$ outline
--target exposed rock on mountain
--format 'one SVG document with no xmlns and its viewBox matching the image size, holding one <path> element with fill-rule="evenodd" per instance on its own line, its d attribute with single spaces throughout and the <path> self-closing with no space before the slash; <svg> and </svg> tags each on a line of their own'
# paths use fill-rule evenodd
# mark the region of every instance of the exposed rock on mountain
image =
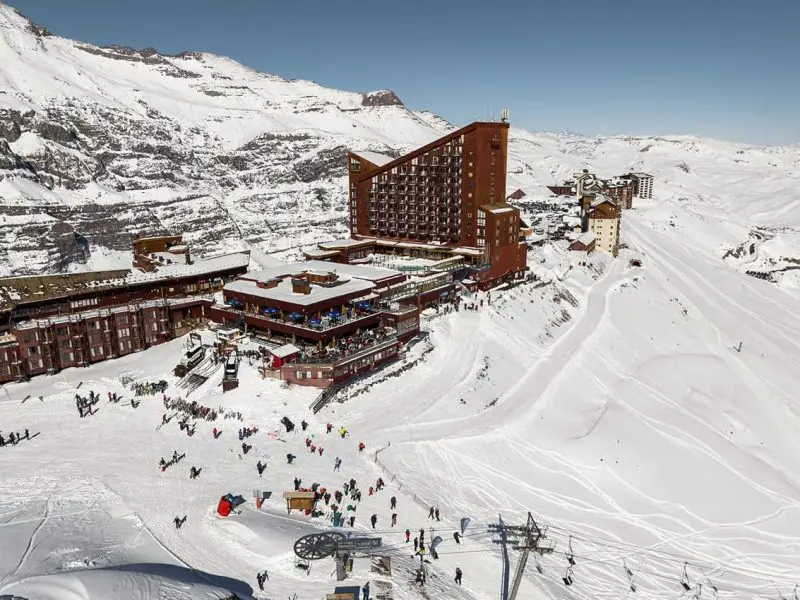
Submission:
<svg viewBox="0 0 800 600">
<path fill-rule="evenodd" d="M 395 156 L 439 137 L 454 126 L 431 112 L 409 110 L 392 91 L 382 90 L 363 94 L 324 88 L 310 81 L 290 80 L 255 71 L 220 55 L 192 52 L 166 56 L 151 48 L 140 50 L 119 46 L 99 47 L 54 36 L 6 5 L 0 4 L 0 217 L 0 276 L 98 267 L 95 256 L 111 261 L 116 250 L 122 259 L 134 236 L 167 231 L 184 234 L 199 252 L 228 251 L 256 245 L 263 251 L 292 250 L 319 240 L 346 235 L 346 150 L 373 150 Z M 605 177 L 631 168 L 655 173 L 657 190 L 681 197 L 702 192 L 707 201 L 735 208 L 764 226 L 772 226 L 770 210 L 756 209 L 720 181 L 742 181 L 741 174 L 769 173 L 764 192 L 786 204 L 796 203 L 800 154 L 798 147 L 760 148 L 688 137 L 633 138 L 625 137 L 591 139 L 568 133 L 549 134 L 510 130 L 508 193 L 523 187 L 531 204 L 548 195 L 546 186 L 586 166 Z M 730 245 L 741 243 L 749 229 L 737 233 Z M 797 214 L 777 207 L 782 216 Z M 689 173 L 675 165 L 692 165 Z"/>
</svg>

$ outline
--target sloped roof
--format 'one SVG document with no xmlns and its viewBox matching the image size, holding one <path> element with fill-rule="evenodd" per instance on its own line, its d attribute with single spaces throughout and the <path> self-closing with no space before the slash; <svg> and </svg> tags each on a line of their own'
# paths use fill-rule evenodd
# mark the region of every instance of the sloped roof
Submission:
<svg viewBox="0 0 800 600">
<path fill-rule="evenodd" d="M 378 166 L 382 166 L 394 160 L 394 157 L 372 151 L 353 151 L 352 153 Z"/>
<path fill-rule="evenodd" d="M 486 204 L 479 207 L 486 212 L 494 214 L 500 214 L 515 211 L 513 210 L 517 210 L 512 206 L 504 202 L 502 203 Z"/>
</svg>

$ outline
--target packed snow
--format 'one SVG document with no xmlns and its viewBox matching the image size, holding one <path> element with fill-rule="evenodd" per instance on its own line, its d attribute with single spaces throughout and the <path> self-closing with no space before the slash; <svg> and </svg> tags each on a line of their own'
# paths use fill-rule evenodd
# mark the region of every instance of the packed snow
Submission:
<svg viewBox="0 0 800 600">
<path fill-rule="evenodd" d="M 393 598 L 420 598 L 405 529 L 444 537 L 425 588 L 438 597 L 495 598 L 500 578 L 500 553 L 486 527 L 501 517 L 516 525 L 531 511 L 556 545 L 556 552 L 529 563 L 520 592 L 524 598 L 621 597 L 629 591 L 628 567 L 640 598 L 680 598 L 684 561 L 693 590 L 718 588 L 720 597 L 745 598 L 789 593 L 800 569 L 800 408 L 794 397 L 799 340 L 798 301 L 776 286 L 730 269 L 714 254 L 686 242 L 690 224 L 703 229 L 704 221 L 687 216 L 681 229 L 663 228 L 661 208 L 655 201 L 625 215 L 623 239 L 629 246 L 615 261 L 598 252 L 586 266 L 572 263 L 562 283 L 554 277 L 463 299 L 477 309 L 426 311 L 423 322 L 428 334 L 402 361 L 340 392 L 338 400 L 315 415 L 307 410 L 317 391 L 263 378 L 244 360 L 239 389 L 222 395 L 219 373 L 187 398 L 203 405 L 242 413 L 243 420 L 199 421 L 195 435 L 187 437 L 173 420 L 160 427 L 164 407 L 159 396 L 145 396 L 135 411 L 119 377 L 170 381 L 167 396 L 182 395 L 168 369 L 181 357 L 182 339 L 121 359 L 5 387 L 3 435 L 28 428 L 33 438 L 0 450 L 6 493 L 2 500 L 0 593 L 49 598 L 81 585 L 92 598 L 109 589 L 187 588 L 186 597 L 213 597 L 220 589 L 256 597 L 321 598 L 334 587 L 332 559 L 315 562 L 309 574 L 296 569 L 291 545 L 301 535 L 330 528 L 329 522 L 286 511 L 280 493 L 292 489 L 294 476 L 336 490 L 352 476 L 365 496 L 357 506 L 355 532 L 371 535 L 369 515 L 377 514 L 376 533 L 392 561 L 392 579 L 370 572 L 369 559 L 357 559 L 352 582 L 392 583 Z M 570 259 L 562 249 L 551 247 L 530 257 L 536 271 L 544 274 Z M 218 498 L 228 492 L 245 495 L 243 511 L 222 520 L 213 513 Z M 73 397 L 93 389 L 103 397 L 96 415 L 78 418 Z M 245 441 L 254 447 L 244 456 L 235 430 L 257 425 L 259 432 Z M 572 587 L 563 586 L 570 535 L 575 559 Z M 187 458 L 161 473 L 156 464 L 176 450 Z M 259 510 L 252 502 L 254 489 L 274 492 Z M 463 516 L 472 520 L 459 545 L 452 538 Z M 270 577 L 262 594 L 255 584 L 255 574 L 266 569 Z M 311 454 L 304 442 L 306 434 L 325 452 Z M 286 415 L 297 429 L 287 434 L 279 422 Z M 465 573 L 461 589 L 452 580 L 456 566 Z M 121 404 L 107 402 L 107 391 L 124 395 Z M 379 476 L 388 488 L 367 495 Z M 427 519 L 432 505 L 440 509 L 441 521 Z M 187 478 L 190 465 L 202 469 L 196 481 Z M 268 463 L 262 478 L 254 467 L 258 460 Z M 187 522 L 177 530 L 172 519 L 185 515 Z M 332 471 L 335 457 L 343 458 L 341 472 Z M 643 260 L 642 268 L 628 265 L 632 256 Z M 347 439 L 335 434 L 340 425 L 348 429 Z M 397 510 L 389 510 L 389 497 L 397 496 Z M 398 513 L 397 527 L 390 527 L 391 511 Z M 211 427 L 223 429 L 213 440 Z"/>
<path fill-rule="evenodd" d="M 369 558 L 357 558 L 350 583 L 389 587 L 395 600 L 430 597 L 475 600 L 497 597 L 501 571 L 500 550 L 487 528 L 499 518 L 516 526 L 531 513 L 556 545 L 554 553 L 530 557 L 519 598 L 790 598 L 800 577 L 800 409 L 796 395 L 800 357 L 800 147 L 766 148 L 692 137 L 586 138 L 572 134 L 534 133 L 514 128 L 510 131 L 508 192 L 526 191 L 519 205 L 535 229 L 552 220 L 541 204 L 553 201 L 545 187 L 587 167 L 602 178 L 637 169 L 655 174 L 653 200 L 639 200 L 623 215 L 621 256 L 569 254 L 564 241 L 539 245 L 528 254 L 535 281 L 487 294 L 464 295 L 464 308 L 424 312 L 424 338 L 409 347 L 403 360 L 347 387 L 317 415 L 308 410 L 318 391 L 262 378 L 246 358 L 240 368 L 240 387 L 222 395 L 220 370 L 188 396 L 171 371 L 183 353 L 183 338 L 129 357 L 4 386 L 0 394 L 0 435 L 28 431 L 30 438 L 0 448 L 0 598 L 226 598 L 321 599 L 336 586 L 331 558 L 313 563 L 309 572 L 297 569 L 292 544 L 303 535 L 331 529 L 329 521 L 286 510 L 281 495 L 297 477 L 336 490 L 353 477 L 362 493 L 352 532 L 382 537 L 381 553 L 392 559 L 392 577 L 371 572 Z M 102 128 L 102 109 L 145 123 L 167 123 L 191 152 L 225 152 L 271 135 L 313 135 L 315 148 L 281 149 L 279 175 L 344 146 L 365 152 L 404 151 L 440 136 L 452 126 L 435 115 L 398 106 L 362 106 L 362 95 L 257 73 L 227 58 L 206 54 L 144 56 L 29 32 L 27 20 L 0 6 L 0 106 L 22 112 L 61 106 Z M 186 239 L 198 243 L 208 228 L 203 216 L 214 211 L 225 221 L 213 236 L 228 251 L 250 249 L 254 267 L 277 268 L 274 250 L 291 259 L 312 243 L 345 233 L 346 182 L 341 173 L 302 180 L 256 180 L 261 165 L 250 166 L 239 179 L 189 188 L 158 177 L 136 190 L 96 180 L 78 187 L 47 186 L 12 172 L 0 174 L 0 196 L 4 210 L 0 233 L 10 251 L 0 257 L 3 275 L 49 264 L 37 240 L 20 250 L 20 228 L 49 227 L 53 208 L 99 206 L 136 224 L 145 216 L 167 227 L 197 223 Z M 190 438 L 158 395 L 134 397 L 128 382 L 168 381 L 168 394 L 243 417 L 200 422 Z M 418 562 L 405 529 L 443 538 L 423 591 L 413 581 Z M 24 159 L 64 147 L 57 142 L 26 130 L 9 147 Z M 89 262 L 69 269 L 128 266 L 130 254 L 94 244 Z M 221 494 L 243 494 L 242 510 L 223 520 L 214 513 Z M 74 397 L 100 393 L 96 414 L 79 418 Z M 247 454 L 236 434 L 240 427 L 258 427 Z M 175 451 L 187 456 L 161 473 L 157 462 Z M 460 544 L 452 538 L 464 516 L 472 519 Z M 253 490 L 274 492 L 259 510 L 254 505 Z M 259 591 L 255 574 L 267 570 L 269 579 Z M 279 422 L 285 415 L 297 425 L 289 434 Z M 301 214 L 309 220 L 302 230 L 291 229 Z M 368 495 L 379 476 L 388 487 Z M 461 587 L 453 581 L 456 567 L 464 571 Z M 122 394 L 121 403 L 108 402 L 107 393 Z M 427 518 L 431 507 L 439 508 L 440 520 Z M 207 153 L 198 174 L 216 159 Z"/>
</svg>

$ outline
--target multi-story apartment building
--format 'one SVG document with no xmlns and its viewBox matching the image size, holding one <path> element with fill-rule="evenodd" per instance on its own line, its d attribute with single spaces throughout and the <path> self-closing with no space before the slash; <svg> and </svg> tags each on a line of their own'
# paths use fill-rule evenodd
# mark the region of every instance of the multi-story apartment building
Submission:
<svg viewBox="0 0 800 600">
<path fill-rule="evenodd" d="M 188 332 L 187 320 L 202 318 L 212 301 L 199 298 L 185 298 L 144 301 L 111 308 L 79 312 L 72 314 L 28 321 L 18 324 L 12 337 L 16 342 L 17 352 L 4 354 L 0 346 L 0 381 L 47 373 L 53 373 L 69 367 L 82 366 L 136 352 L 164 342 Z"/>
<path fill-rule="evenodd" d="M 620 177 L 620 179 L 633 181 L 633 193 L 635 197 L 643 199 L 648 199 L 652 198 L 653 181 L 654 177 L 650 174 L 642 172 L 631 172 Z"/>
<path fill-rule="evenodd" d="M 633 205 L 634 189 L 635 187 L 633 181 L 620 178 L 615 178 L 610 180 L 603 180 L 601 188 L 603 194 L 614 200 L 619 208 L 627 209 L 631 209 Z"/>
<path fill-rule="evenodd" d="M 52 373 L 68 367 L 83 366 L 143 349 L 184 334 L 202 318 L 211 304 L 210 295 L 222 289 L 225 283 L 246 272 L 249 262 L 249 251 L 192 260 L 179 235 L 134 241 L 134 269 L 65 274 L 0 278 L 0 383 L 43 373 Z"/>
<path fill-rule="evenodd" d="M 356 239 L 386 239 L 415 243 L 419 249 L 444 250 L 451 248 L 473 248 L 475 276 L 484 286 L 521 274 L 525 271 L 526 249 L 520 238 L 519 211 L 505 202 L 508 122 L 475 122 L 396 159 L 372 152 L 349 152 L 349 207 L 351 236 Z"/>
<path fill-rule="evenodd" d="M 619 243 L 621 212 L 617 203 L 602 194 L 584 196 L 584 217 L 586 224 L 585 230 L 594 234 L 595 238 L 595 247 L 604 250 L 616 258 L 619 251 Z"/>
</svg>

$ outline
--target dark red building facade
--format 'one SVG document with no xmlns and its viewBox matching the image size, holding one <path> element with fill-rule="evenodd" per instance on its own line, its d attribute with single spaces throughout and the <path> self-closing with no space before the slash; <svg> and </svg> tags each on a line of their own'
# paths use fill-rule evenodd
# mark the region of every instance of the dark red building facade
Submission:
<svg viewBox="0 0 800 600">
<path fill-rule="evenodd" d="M 349 214 L 351 235 L 355 240 L 370 239 L 393 240 L 427 245 L 433 251 L 459 247 L 477 250 L 477 256 L 472 262 L 478 269 L 475 276 L 486 286 L 523 274 L 526 265 L 524 243 L 518 238 L 504 242 L 514 248 L 498 249 L 494 235 L 495 247 L 487 246 L 488 237 L 479 238 L 480 223 L 506 227 L 506 221 L 517 221 L 514 228 L 519 236 L 519 211 L 505 202 L 508 130 L 508 122 L 475 122 L 399 158 L 384 157 L 370 152 L 349 153 Z M 486 212 L 485 206 L 503 207 L 508 214 L 501 219 L 496 218 L 497 212 Z"/>
</svg>

